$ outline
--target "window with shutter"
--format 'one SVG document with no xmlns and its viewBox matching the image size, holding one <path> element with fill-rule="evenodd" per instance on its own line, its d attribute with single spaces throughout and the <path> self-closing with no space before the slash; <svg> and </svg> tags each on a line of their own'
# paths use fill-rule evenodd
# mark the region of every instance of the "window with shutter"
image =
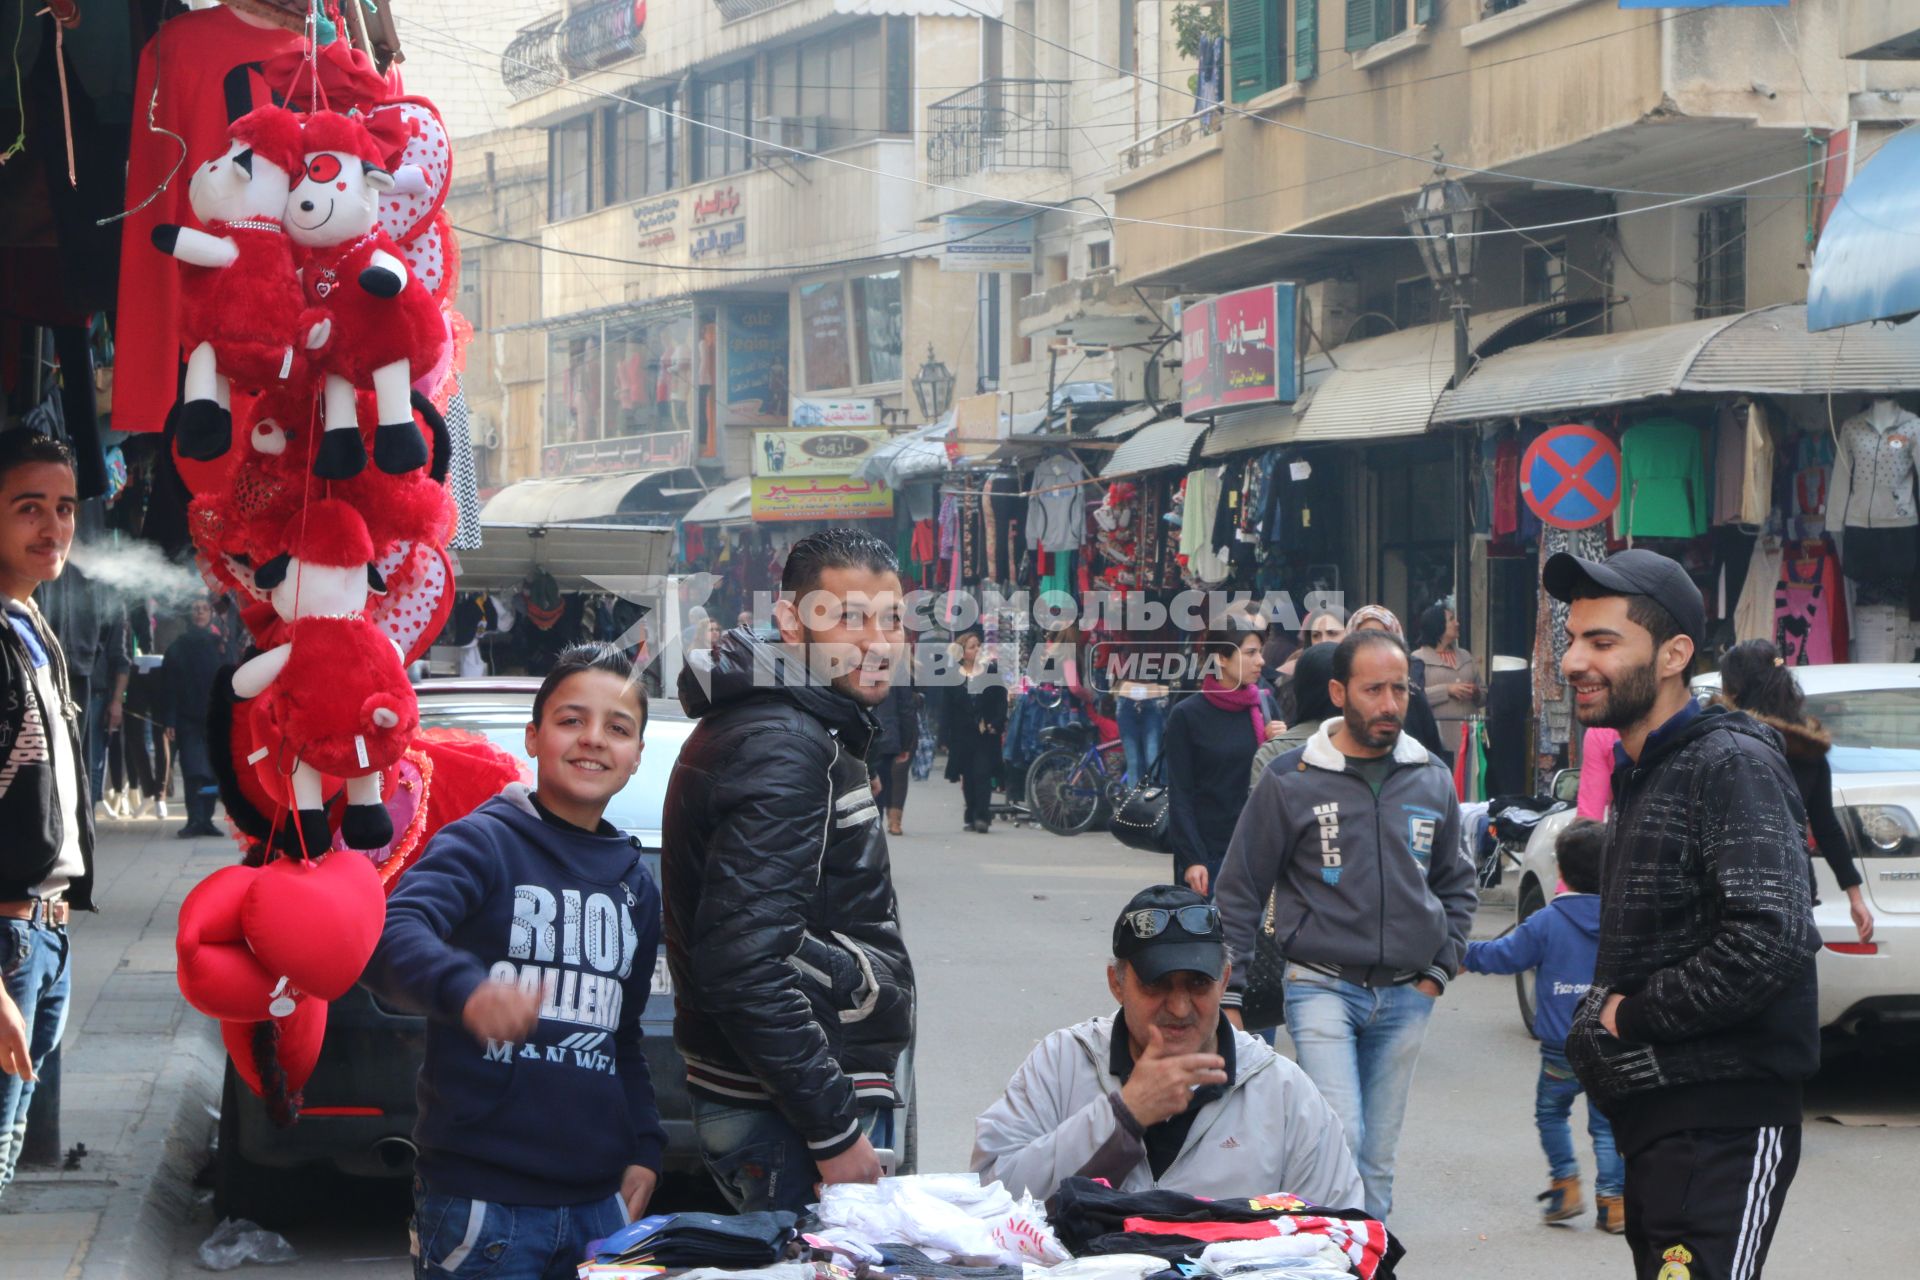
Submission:
<svg viewBox="0 0 1920 1280">
<path fill-rule="evenodd" d="M 1294 62 L 1295 78 L 1303 82 L 1312 79 L 1317 74 L 1318 24 L 1319 0 L 1294 0 Z"/>
<path fill-rule="evenodd" d="M 1349 53 L 1364 49 L 1375 43 L 1378 0 L 1346 0 L 1345 47 Z"/>
<path fill-rule="evenodd" d="M 1376 0 L 1374 39 L 1377 43 L 1406 30 L 1407 0 Z"/>
<path fill-rule="evenodd" d="M 1228 0 L 1227 7 L 1229 53 L 1228 60 L 1229 94 L 1233 102 L 1245 102 L 1266 92 L 1268 69 L 1266 0 Z"/>
</svg>

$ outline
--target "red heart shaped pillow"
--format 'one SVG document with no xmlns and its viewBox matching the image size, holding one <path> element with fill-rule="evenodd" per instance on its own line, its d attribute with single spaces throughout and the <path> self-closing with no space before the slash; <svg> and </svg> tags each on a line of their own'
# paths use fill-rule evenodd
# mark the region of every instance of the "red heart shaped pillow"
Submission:
<svg viewBox="0 0 1920 1280">
<path fill-rule="evenodd" d="M 299 1093 L 313 1073 L 325 1034 L 328 1007 L 325 1001 L 309 997 L 299 1001 L 293 1014 L 285 1018 L 272 1019 L 270 1023 L 222 1022 L 221 1027 L 222 1038 L 238 1074 L 256 1096 L 267 1097 L 262 1078 L 262 1064 L 258 1056 L 260 1045 L 260 1028 L 271 1025 L 273 1061 L 285 1078 L 285 1092 L 290 1095 Z"/>
<path fill-rule="evenodd" d="M 243 903 L 259 872 L 255 868 L 232 866 L 213 872 L 191 891 L 180 908 L 176 938 L 177 982 L 184 998 L 197 1010 L 215 1019 L 251 1021 L 264 1019 L 277 977 L 266 970 L 249 946 L 242 930 Z"/>
<path fill-rule="evenodd" d="M 283 858 L 261 868 L 241 907 L 242 929 L 255 954 L 270 973 L 287 977 L 300 992 L 329 1002 L 343 996 L 358 980 L 378 943 L 384 922 L 385 896 L 380 877 L 370 861 L 359 852 L 343 851 L 325 855 L 313 863 Z"/>
</svg>

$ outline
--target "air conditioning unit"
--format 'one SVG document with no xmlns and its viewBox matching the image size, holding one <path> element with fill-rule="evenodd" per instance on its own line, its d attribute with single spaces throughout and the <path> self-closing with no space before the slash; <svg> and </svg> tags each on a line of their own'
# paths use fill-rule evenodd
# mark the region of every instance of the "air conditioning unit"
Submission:
<svg viewBox="0 0 1920 1280">
<path fill-rule="evenodd" d="M 825 139 L 824 121 L 821 117 L 803 116 L 767 116 L 756 119 L 755 136 L 763 141 L 799 151 L 817 152 L 832 144 Z M 768 158 L 784 155 L 798 160 L 789 153 L 777 151 L 768 152 Z"/>
</svg>

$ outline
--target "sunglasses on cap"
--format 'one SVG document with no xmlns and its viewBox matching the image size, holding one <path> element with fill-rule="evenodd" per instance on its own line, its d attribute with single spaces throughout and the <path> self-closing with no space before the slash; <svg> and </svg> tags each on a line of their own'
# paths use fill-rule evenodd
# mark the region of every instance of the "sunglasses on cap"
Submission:
<svg viewBox="0 0 1920 1280">
<path fill-rule="evenodd" d="M 1176 923 L 1187 935 L 1206 936 L 1218 933 L 1220 926 L 1220 917 L 1217 907 L 1212 905 L 1194 905 L 1177 908 L 1149 908 L 1133 911 L 1125 916 L 1124 921 L 1135 937 L 1142 940 L 1152 939 L 1166 932 L 1171 924 Z"/>
</svg>

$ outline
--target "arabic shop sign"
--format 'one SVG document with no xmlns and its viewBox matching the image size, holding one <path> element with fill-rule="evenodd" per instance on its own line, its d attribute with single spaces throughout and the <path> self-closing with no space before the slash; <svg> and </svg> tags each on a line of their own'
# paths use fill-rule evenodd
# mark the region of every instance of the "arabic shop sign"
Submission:
<svg viewBox="0 0 1920 1280">
<path fill-rule="evenodd" d="M 795 427 L 876 427 L 882 425 L 878 400 L 870 398 L 832 398 L 802 397 L 793 399 L 791 424 Z"/>
<path fill-rule="evenodd" d="M 755 432 L 750 469 L 754 476 L 830 476 L 844 477 L 888 440 L 890 435 L 885 429 L 817 430 L 772 430 Z"/>
<path fill-rule="evenodd" d="M 695 198 L 692 208 L 692 231 L 688 248 L 690 258 L 695 261 L 715 257 L 728 256 L 744 248 L 747 238 L 747 226 L 741 194 L 733 184 L 704 191 Z"/>
<path fill-rule="evenodd" d="M 1189 417 L 1261 404 L 1294 402 L 1298 395 L 1296 285 L 1283 281 L 1216 296 L 1186 307 L 1181 314 L 1182 354 L 1182 412 Z"/>
<path fill-rule="evenodd" d="M 638 246 L 643 249 L 656 248 L 673 244 L 677 238 L 677 227 L 680 209 L 680 199 L 675 196 L 636 205 L 633 210 L 638 234 Z"/>
<path fill-rule="evenodd" d="M 887 518 L 893 514 L 893 491 L 880 481 L 856 480 L 847 475 L 807 476 L 755 476 L 751 479 L 751 511 L 756 522 L 774 522 Z"/>
<path fill-rule="evenodd" d="M 1033 271 L 1035 248 L 1035 219 L 1029 218 L 1012 220 L 1005 218 L 945 215 L 942 219 L 941 271 L 990 273 Z"/>
</svg>

